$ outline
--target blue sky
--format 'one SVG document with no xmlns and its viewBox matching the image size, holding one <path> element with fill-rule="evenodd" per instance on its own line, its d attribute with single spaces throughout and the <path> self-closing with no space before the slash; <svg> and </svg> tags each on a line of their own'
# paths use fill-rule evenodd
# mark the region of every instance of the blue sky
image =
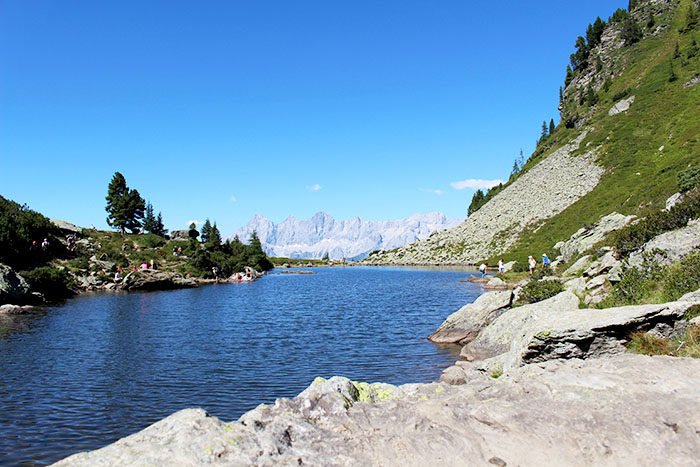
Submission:
<svg viewBox="0 0 700 467">
<path fill-rule="evenodd" d="M 628 2 L 599 1 L 479 2 L 453 1 L 281 1 L 277 2 L 107 1 L 0 1 L 0 194 L 52 217 L 106 229 L 105 195 L 111 176 L 117 171 L 163 214 L 167 229 L 183 228 L 190 220 L 214 219 L 227 235 L 258 213 L 278 222 L 289 215 L 306 219 L 321 209 L 341 220 L 357 216 L 370 220 L 399 219 L 418 212 L 442 211 L 451 217 L 464 217 L 473 192 L 464 181 L 506 179 L 521 147 L 528 158 L 544 120 L 558 122 L 558 93 L 575 40 L 598 15 L 605 19 Z"/>
</svg>

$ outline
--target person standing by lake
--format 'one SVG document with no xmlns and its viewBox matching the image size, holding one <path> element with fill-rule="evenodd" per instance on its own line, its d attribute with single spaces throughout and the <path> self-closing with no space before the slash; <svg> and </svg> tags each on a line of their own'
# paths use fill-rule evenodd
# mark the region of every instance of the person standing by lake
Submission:
<svg viewBox="0 0 700 467">
<path fill-rule="evenodd" d="M 503 274 L 505 271 L 503 258 L 501 258 L 498 262 L 498 272 L 499 274 Z"/>
<path fill-rule="evenodd" d="M 534 271 L 536 267 L 536 260 L 532 257 L 534 256 L 529 256 L 528 260 L 530 273 L 531 275 L 534 274 Z"/>
</svg>

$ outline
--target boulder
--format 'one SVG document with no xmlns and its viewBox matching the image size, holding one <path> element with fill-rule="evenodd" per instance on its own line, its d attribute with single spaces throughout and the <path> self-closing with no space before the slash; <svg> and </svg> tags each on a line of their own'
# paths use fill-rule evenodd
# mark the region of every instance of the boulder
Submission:
<svg viewBox="0 0 700 467">
<path fill-rule="evenodd" d="M 631 105 L 635 100 L 635 96 L 631 96 L 628 98 L 622 100 L 618 102 L 608 111 L 608 115 L 611 116 L 628 111 Z"/>
<path fill-rule="evenodd" d="M 509 286 L 506 282 L 501 279 L 497 277 L 494 277 L 491 279 L 485 284 L 483 286 L 484 289 L 495 290 L 502 290 L 507 289 L 510 287 Z"/>
<path fill-rule="evenodd" d="M 592 261 L 591 255 L 585 255 L 579 259 L 562 274 L 565 276 L 574 276 L 584 271 L 589 266 Z"/>
<path fill-rule="evenodd" d="M 596 276 L 607 271 L 609 271 L 616 267 L 620 268 L 622 263 L 617 260 L 612 252 L 607 252 L 601 259 L 593 263 L 584 271 L 583 276 L 589 277 Z"/>
<path fill-rule="evenodd" d="M 585 286 L 586 290 L 590 290 L 601 286 L 605 283 L 607 279 L 607 275 L 603 274 L 603 275 L 598 276 L 588 281 Z"/>
<path fill-rule="evenodd" d="M 601 218 L 596 224 L 587 228 L 582 228 L 572 235 L 560 248 L 560 250 L 565 262 L 571 261 L 576 255 L 589 249 L 601 240 L 612 231 L 620 229 L 635 219 L 635 216 L 625 216 L 615 212 Z"/>
<path fill-rule="evenodd" d="M 504 273 L 507 272 L 511 271 L 517 262 L 518 261 L 510 261 L 505 263 L 504 264 Z"/>
<path fill-rule="evenodd" d="M 665 210 L 668 211 L 679 202 L 682 196 L 682 194 L 678 192 L 673 195 L 666 200 L 665 206 Z"/>
<path fill-rule="evenodd" d="M 30 292 L 30 286 L 23 277 L 18 274 L 10 267 L 0 263 L 0 304 L 23 304 L 33 302 L 33 297 Z"/>
<path fill-rule="evenodd" d="M 508 290 L 504 291 L 500 291 L 488 292 L 478 297 L 474 302 L 463 307 L 459 310 L 448 317 L 428 338 L 431 341 L 437 343 L 464 343 L 474 338 L 482 328 L 494 319 L 507 308 L 511 304 L 512 296 L 512 292 Z"/>
<path fill-rule="evenodd" d="M 570 280 L 564 283 L 564 289 L 568 291 L 577 295 L 581 295 L 585 290 L 586 285 L 586 281 L 583 277 L 579 277 Z"/>
<path fill-rule="evenodd" d="M 172 240 L 185 240 L 185 241 L 189 240 L 189 229 L 185 229 L 187 230 L 174 230 L 170 232 L 170 236 Z"/>
<path fill-rule="evenodd" d="M 675 328 L 687 309 L 700 302 L 691 300 L 657 304 L 628 306 L 605 309 L 578 309 L 579 298 L 566 291 L 545 301 L 510 309 L 481 330 L 477 337 L 463 348 L 460 356 L 469 360 L 485 359 L 504 353 L 504 372 L 527 363 L 560 358 L 583 358 L 596 357 L 623 352 L 630 335 L 637 331 L 648 331 L 661 322 Z"/>
<path fill-rule="evenodd" d="M 99 259 L 94 255 L 89 258 L 90 263 L 94 265 L 98 269 L 100 269 L 106 272 L 112 272 L 116 271 L 116 264 L 113 262 Z M 103 254 L 102 256 L 107 256 Z"/>
<path fill-rule="evenodd" d="M 28 312 L 34 309 L 34 307 L 25 305 L 26 306 L 21 306 L 9 304 L 5 304 L 0 306 L 0 315 L 14 315 L 23 314 Z"/>
<path fill-rule="evenodd" d="M 65 234 L 75 233 L 78 234 L 82 234 L 83 228 L 69 222 L 61 220 L 55 219 L 49 220 Z"/>
<path fill-rule="evenodd" d="M 193 279 L 185 278 L 172 272 L 157 270 L 149 270 L 144 270 L 132 271 L 123 278 L 122 285 L 124 289 L 133 290 L 167 290 L 172 289 L 196 287 L 198 283 Z"/>
<path fill-rule="evenodd" d="M 553 361 L 530 364 L 495 379 L 488 377 L 469 379 L 458 385 L 439 383 L 397 386 L 354 383 L 345 378 L 317 379 L 308 389 L 293 399 L 279 399 L 271 405 L 261 405 L 234 422 L 226 423 L 200 409 L 184 409 L 130 436 L 95 451 L 75 454 L 55 464 L 59 466 L 132 465 L 507 465 L 693 465 L 700 455 L 697 431 L 700 427 L 700 359 L 657 357 L 625 354 L 603 359 Z"/>
<path fill-rule="evenodd" d="M 700 248 L 700 219 L 689 221 L 686 227 L 663 233 L 655 237 L 644 245 L 641 249 L 630 254 L 628 262 L 632 267 L 640 267 L 643 263 L 645 257 L 658 264 L 663 265 L 669 265 L 684 258 L 688 254 L 693 252 Z"/>
</svg>

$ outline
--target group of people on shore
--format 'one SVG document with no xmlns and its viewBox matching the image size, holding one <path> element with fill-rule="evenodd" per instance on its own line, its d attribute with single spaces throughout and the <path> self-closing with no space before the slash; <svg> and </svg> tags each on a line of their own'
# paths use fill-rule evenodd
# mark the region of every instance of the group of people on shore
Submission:
<svg viewBox="0 0 700 467">
<path fill-rule="evenodd" d="M 537 266 L 537 262 L 531 254 L 528 258 L 528 265 L 530 274 L 534 274 L 535 270 Z M 548 270 L 551 266 L 551 260 L 546 254 L 542 254 L 542 271 Z M 488 267 L 486 263 L 482 263 L 479 267 L 479 271 L 481 274 L 481 278 L 484 278 L 488 271 Z M 505 265 L 504 260 L 502 257 L 498 262 L 498 274 L 502 274 L 505 273 Z"/>
</svg>

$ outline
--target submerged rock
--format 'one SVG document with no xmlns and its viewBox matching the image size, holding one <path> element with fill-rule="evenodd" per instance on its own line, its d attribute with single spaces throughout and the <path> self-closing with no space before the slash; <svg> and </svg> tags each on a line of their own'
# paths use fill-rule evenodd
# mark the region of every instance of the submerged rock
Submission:
<svg viewBox="0 0 700 467">
<path fill-rule="evenodd" d="M 73 455 L 55 465 L 64 466 L 123 465 L 403 465 L 634 465 L 692 465 L 700 456 L 700 361 L 696 359 L 623 355 L 605 359 L 556 361 L 527 365 L 499 378 L 476 378 L 458 386 L 439 383 L 393 387 L 388 385 L 362 385 L 343 378 L 320 379 L 294 399 L 279 399 L 272 405 L 262 405 L 231 423 L 225 423 L 200 409 L 185 409 L 139 432 L 96 451 Z"/>
</svg>

